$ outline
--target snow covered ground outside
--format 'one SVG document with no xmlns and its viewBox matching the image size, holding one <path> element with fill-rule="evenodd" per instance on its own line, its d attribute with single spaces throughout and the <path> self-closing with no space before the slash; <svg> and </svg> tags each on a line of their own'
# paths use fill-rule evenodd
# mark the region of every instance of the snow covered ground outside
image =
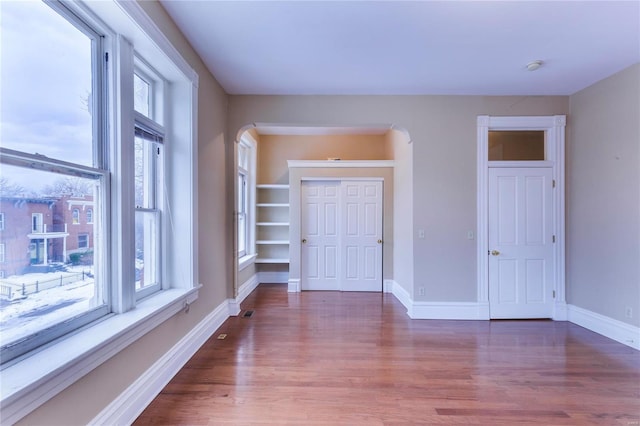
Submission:
<svg viewBox="0 0 640 426">
<path fill-rule="evenodd" d="M 31 334 L 45 327 L 53 325 L 73 317 L 91 308 L 94 303 L 94 280 L 86 275 L 83 282 L 82 277 L 82 271 L 89 271 L 86 265 L 76 267 L 68 267 L 68 272 L 36 273 L 9 277 L 2 279 L 2 283 L 13 283 L 18 290 L 23 283 L 44 282 L 64 276 L 77 276 L 79 280 L 33 293 L 29 293 L 24 297 L 11 300 L 0 300 L 0 343 L 3 345 Z M 16 294 L 20 295 L 19 289 Z"/>
</svg>

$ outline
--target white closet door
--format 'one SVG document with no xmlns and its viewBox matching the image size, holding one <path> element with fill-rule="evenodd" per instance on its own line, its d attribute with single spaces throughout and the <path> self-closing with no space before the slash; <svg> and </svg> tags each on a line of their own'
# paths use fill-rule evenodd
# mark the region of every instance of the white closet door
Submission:
<svg viewBox="0 0 640 426">
<path fill-rule="evenodd" d="M 339 270 L 340 242 L 340 222 L 339 218 L 340 210 L 340 182 L 314 182 L 303 182 L 301 188 L 301 234 L 302 238 L 301 251 L 302 273 L 301 290 L 340 290 Z"/>
<path fill-rule="evenodd" d="M 342 200 L 341 204 L 343 213 L 341 217 L 342 224 L 341 247 L 342 252 L 341 263 L 342 291 L 382 291 L 382 242 L 383 228 L 382 181 L 343 181 L 341 185 Z"/>
</svg>

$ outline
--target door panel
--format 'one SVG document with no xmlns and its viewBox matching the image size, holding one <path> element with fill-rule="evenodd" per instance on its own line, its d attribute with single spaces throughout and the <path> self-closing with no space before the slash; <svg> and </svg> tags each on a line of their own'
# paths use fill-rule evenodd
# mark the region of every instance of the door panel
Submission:
<svg viewBox="0 0 640 426">
<path fill-rule="evenodd" d="M 301 189 L 302 193 L 301 206 L 301 234 L 304 241 L 301 248 L 302 273 L 301 290 L 340 290 L 339 271 L 340 263 L 339 258 L 340 254 L 339 237 L 339 182 L 303 182 Z"/>
<path fill-rule="evenodd" d="M 382 291 L 382 219 L 383 207 L 382 181 L 344 181 L 342 187 L 343 201 L 346 213 L 343 218 L 344 227 L 346 231 L 342 237 L 345 254 L 342 260 L 343 264 L 344 276 L 341 288 L 345 291 Z"/>
<path fill-rule="evenodd" d="M 489 173 L 489 295 L 491 318 L 550 318 L 553 313 L 553 249 L 552 190 L 552 170 L 548 168 L 490 168 Z"/>
</svg>

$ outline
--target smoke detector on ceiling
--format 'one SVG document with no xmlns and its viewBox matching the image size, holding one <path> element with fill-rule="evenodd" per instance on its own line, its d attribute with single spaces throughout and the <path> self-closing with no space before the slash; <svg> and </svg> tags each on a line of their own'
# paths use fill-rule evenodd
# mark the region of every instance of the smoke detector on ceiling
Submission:
<svg viewBox="0 0 640 426">
<path fill-rule="evenodd" d="M 543 62 L 544 61 L 538 60 L 530 62 L 526 66 L 527 70 L 532 71 L 534 71 L 538 69 L 542 66 Z"/>
</svg>

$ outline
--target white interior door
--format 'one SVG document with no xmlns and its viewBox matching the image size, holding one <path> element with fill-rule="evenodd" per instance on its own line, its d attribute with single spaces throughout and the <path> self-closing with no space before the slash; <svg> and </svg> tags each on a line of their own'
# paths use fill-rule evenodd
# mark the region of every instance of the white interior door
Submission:
<svg viewBox="0 0 640 426">
<path fill-rule="evenodd" d="M 339 271 L 340 232 L 339 228 L 340 200 L 340 182 L 311 182 L 302 182 L 301 189 L 301 234 L 302 238 L 301 251 L 301 267 L 302 275 L 301 290 L 340 290 Z"/>
<path fill-rule="evenodd" d="M 383 233 L 382 208 L 382 181 L 343 181 L 341 186 L 343 213 L 341 218 L 343 231 L 341 244 L 342 252 L 341 261 L 342 291 L 382 291 L 382 237 Z"/>
<path fill-rule="evenodd" d="M 491 318 L 552 318 L 553 312 L 554 268 L 553 243 L 552 168 L 489 168 L 488 220 L 489 242 L 489 297 Z"/>
</svg>

